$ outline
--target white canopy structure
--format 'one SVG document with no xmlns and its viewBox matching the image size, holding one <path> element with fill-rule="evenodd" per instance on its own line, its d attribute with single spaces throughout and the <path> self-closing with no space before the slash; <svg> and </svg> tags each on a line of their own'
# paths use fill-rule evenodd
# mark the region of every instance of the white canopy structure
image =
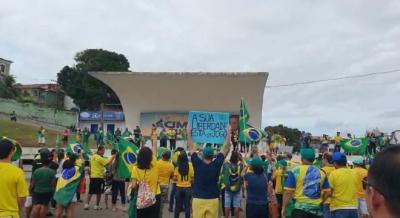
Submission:
<svg viewBox="0 0 400 218">
<path fill-rule="evenodd" d="M 246 103 L 251 116 L 250 123 L 257 127 L 261 127 L 262 112 L 264 91 L 268 76 L 268 72 L 92 72 L 89 74 L 100 80 L 109 86 L 117 95 L 122 105 L 125 116 L 126 126 L 131 129 L 140 124 L 141 113 L 154 112 L 177 112 L 200 111 L 223 111 L 238 114 L 240 109 L 240 100 L 242 96 Z"/>
</svg>

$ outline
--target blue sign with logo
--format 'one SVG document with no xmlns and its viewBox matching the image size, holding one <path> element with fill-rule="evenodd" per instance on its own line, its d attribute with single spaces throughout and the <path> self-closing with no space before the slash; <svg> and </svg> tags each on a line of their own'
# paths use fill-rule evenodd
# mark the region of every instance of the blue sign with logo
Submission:
<svg viewBox="0 0 400 218">
<path fill-rule="evenodd" d="M 189 123 L 191 127 L 192 131 L 192 140 L 197 143 L 206 143 L 223 144 L 225 140 L 227 133 L 226 131 L 229 125 L 229 113 L 221 112 L 216 112 L 194 111 L 190 111 L 189 114 Z"/>
<path fill-rule="evenodd" d="M 82 111 L 79 116 L 79 119 L 82 121 L 100 121 L 101 119 L 101 112 L 95 111 Z M 121 111 L 105 111 L 107 112 L 103 112 L 103 120 L 106 121 L 124 121 L 124 113 Z"/>
</svg>

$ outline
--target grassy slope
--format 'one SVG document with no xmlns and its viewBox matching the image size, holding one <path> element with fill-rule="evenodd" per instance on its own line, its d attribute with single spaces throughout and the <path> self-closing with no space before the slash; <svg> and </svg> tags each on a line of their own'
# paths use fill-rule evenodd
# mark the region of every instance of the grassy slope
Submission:
<svg viewBox="0 0 400 218">
<path fill-rule="evenodd" d="M 39 128 L 35 126 L 12 122 L 8 120 L 0 120 L 0 136 L 5 136 L 16 140 L 22 144 L 20 145 L 27 146 L 37 146 L 37 132 Z M 46 143 L 51 147 L 55 146 L 57 134 L 61 137 L 62 133 L 50 129 L 46 129 Z M 96 147 L 94 142 L 91 137 L 89 144 L 92 148 Z"/>
</svg>

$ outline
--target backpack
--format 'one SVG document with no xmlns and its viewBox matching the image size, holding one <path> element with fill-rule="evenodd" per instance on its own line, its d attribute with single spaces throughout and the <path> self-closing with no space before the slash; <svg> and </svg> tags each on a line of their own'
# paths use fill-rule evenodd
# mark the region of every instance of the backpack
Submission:
<svg viewBox="0 0 400 218">
<path fill-rule="evenodd" d="M 241 179 L 240 175 L 242 170 L 242 166 L 239 162 L 237 165 L 229 164 L 231 165 L 227 168 L 228 174 L 228 184 L 226 188 L 228 188 L 229 191 L 235 193 L 239 191 L 240 191 L 241 183 Z"/>
<path fill-rule="evenodd" d="M 137 209 L 142 209 L 147 208 L 153 206 L 156 202 L 156 198 L 155 193 L 152 192 L 150 186 L 150 185 L 145 179 L 147 170 L 145 170 L 145 174 L 143 179 L 142 180 L 138 180 L 138 188 L 137 201 L 136 205 Z"/>
<path fill-rule="evenodd" d="M 303 183 L 303 195 L 311 199 L 317 199 L 321 197 L 321 173 L 320 169 L 316 167 L 311 165 L 307 170 Z"/>
</svg>

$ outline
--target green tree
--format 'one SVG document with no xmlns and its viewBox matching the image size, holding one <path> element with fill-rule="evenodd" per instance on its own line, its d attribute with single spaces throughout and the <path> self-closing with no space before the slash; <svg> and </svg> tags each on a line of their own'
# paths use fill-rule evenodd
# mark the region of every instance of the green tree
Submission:
<svg viewBox="0 0 400 218">
<path fill-rule="evenodd" d="M 101 49 L 88 49 L 77 53 L 74 59 L 77 63 L 73 66 L 64 66 L 58 74 L 57 77 L 58 82 L 66 93 L 73 98 L 76 104 L 83 109 L 97 109 L 101 103 L 112 104 L 119 104 L 119 100 L 113 90 L 99 80 L 89 75 L 88 72 L 93 71 L 128 71 L 130 66 L 128 61 L 124 55 Z"/>
<path fill-rule="evenodd" d="M 4 76 L 3 79 L 0 79 L 0 97 L 3 98 L 14 99 L 18 99 L 20 95 L 20 94 L 19 90 L 14 87 L 15 83 L 15 78 L 12 76 Z"/>
<path fill-rule="evenodd" d="M 269 126 L 265 127 L 265 132 L 267 132 L 267 134 L 271 136 L 274 134 L 278 134 L 286 138 L 286 141 L 287 145 L 292 146 L 294 146 L 294 151 L 299 150 L 300 148 L 300 141 L 301 131 L 296 128 L 291 128 L 284 126 L 281 123 L 280 125 L 274 126 Z"/>
</svg>

